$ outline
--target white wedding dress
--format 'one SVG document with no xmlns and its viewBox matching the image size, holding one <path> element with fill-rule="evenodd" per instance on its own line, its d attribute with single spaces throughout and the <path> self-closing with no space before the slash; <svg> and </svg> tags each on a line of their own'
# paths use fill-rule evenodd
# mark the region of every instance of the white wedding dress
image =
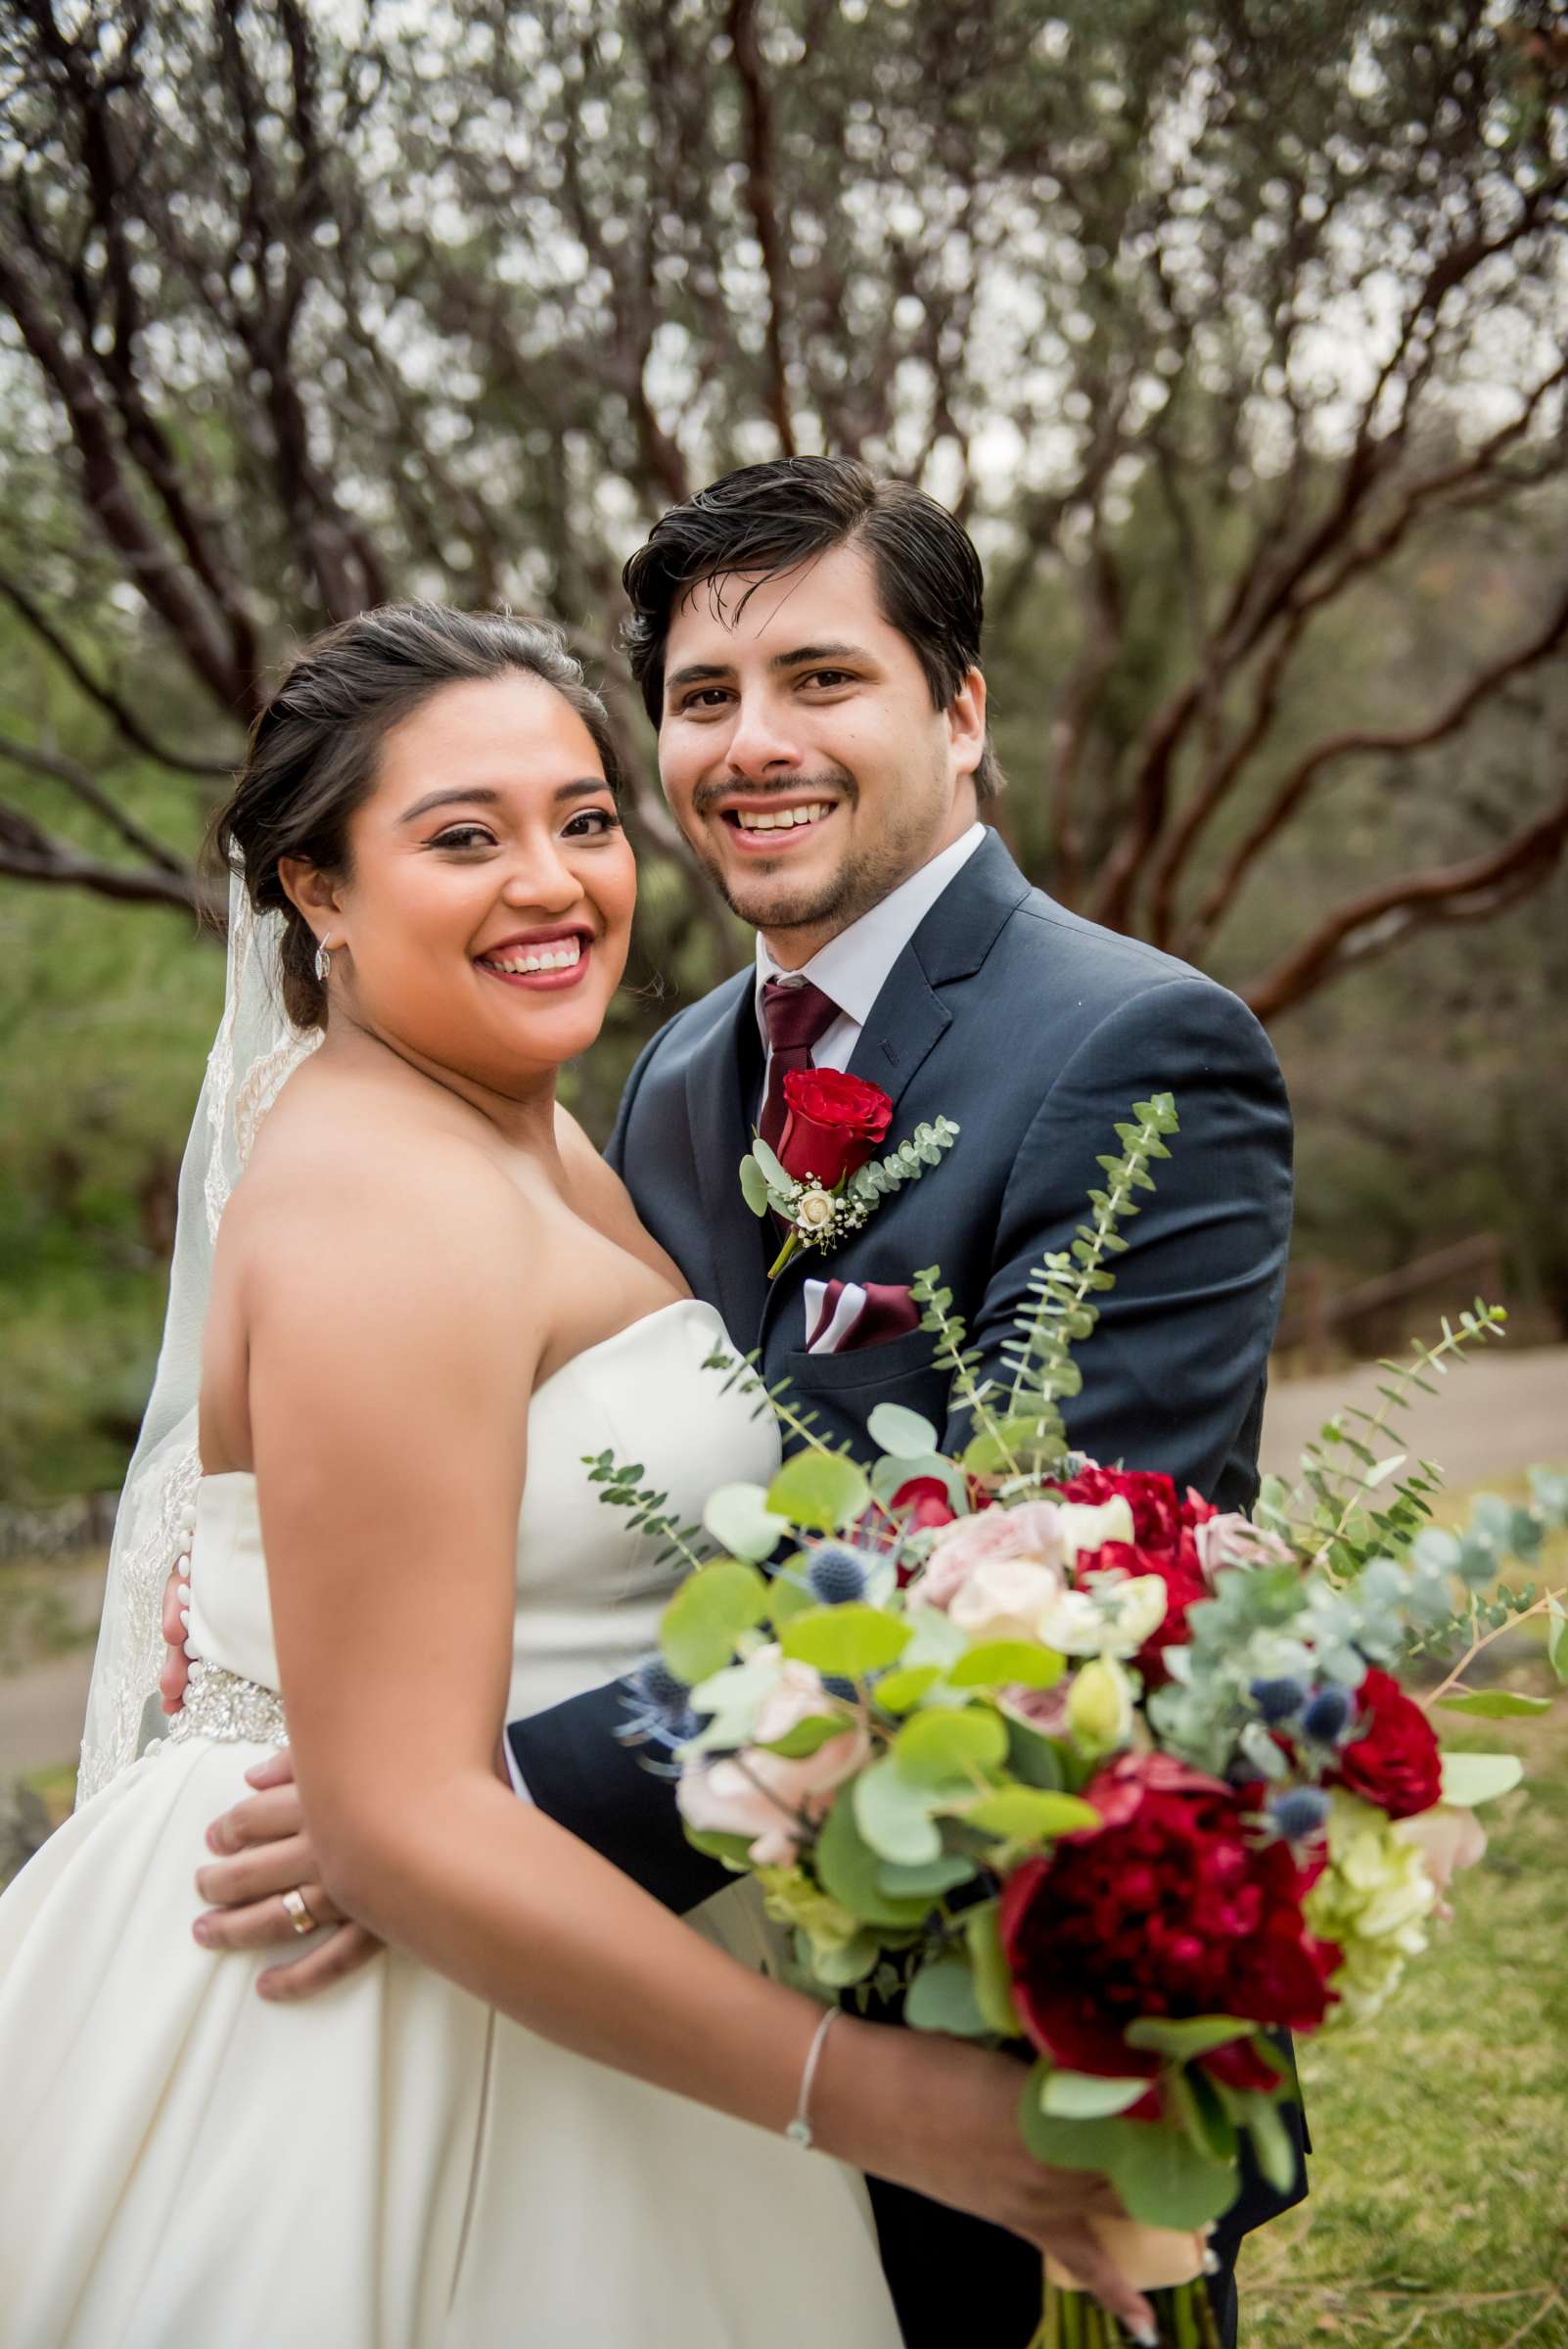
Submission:
<svg viewBox="0 0 1568 2349">
<path fill-rule="evenodd" d="M 206 1954 L 191 1938 L 206 1826 L 237 1799 L 275 1724 L 277 1678 L 254 1479 L 229 1473 L 200 1484 L 192 1566 L 192 1639 L 208 1666 L 181 1733 L 122 1773 L 55 1834 L 0 1900 L 0 2337 L 9 2349 L 898 2349 L 862 2181 L 829 2160 L 559 2050 L 395 1952 L 300 2006 L 267 2005 L 253 1986 L 273 1954 Z M 528 1481 L 519 1533 L 513 1714 L 535 1712 L 613 1678 L 648 1653 L 672 1576 L 586 1479 L 581 1458 L 606 1449 L 639 1462 L 685 1521 L 722 1480 L 769 1477 L 778 1456 L 775 1427 L 701 1363 L 723 1332 L 711 1307 L 685 1301 L 591 1348 L 535 1391 L 530 1413 Z M 750 1887 L 737 1885 L 703 1911 L 716 1937 L 760 1963 L 763 1938 Z"/>
</svg>

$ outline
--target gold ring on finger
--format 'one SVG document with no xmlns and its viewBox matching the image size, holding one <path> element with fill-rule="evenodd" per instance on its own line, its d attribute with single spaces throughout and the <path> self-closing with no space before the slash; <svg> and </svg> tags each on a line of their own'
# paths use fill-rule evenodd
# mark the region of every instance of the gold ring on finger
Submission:
<svg viewBox="0 0 1568 2349">
<path fill-rule="evenodd" d="M 311 1911 L 302 1890 L 297 1888 L 282 1893 L 281 1898 L 295 1933 L 304 1935 L 318 1928 L 320 1922 Z"/>
</svg>

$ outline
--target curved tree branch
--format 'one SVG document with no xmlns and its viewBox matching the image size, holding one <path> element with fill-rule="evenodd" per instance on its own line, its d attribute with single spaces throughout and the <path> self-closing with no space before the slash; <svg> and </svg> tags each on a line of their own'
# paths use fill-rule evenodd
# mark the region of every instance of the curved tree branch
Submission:
<svg viewBox="0 0 1568 2349">
<path fill-rule="evenodd" d="M 1233 901 L 1251 867 L 1285 825 L 1297 814 L 1326 767 L 1358 754 L 1409 754 L 1432 746 L 1457 732 L 1474 713 L 1510 681 L 1546 658 L 1568 638 L 1568 585 L 1566 581 L 1543 627 L 1524 644 L 1498 658 L 1475 675 L 1446 707 L 1423 724 L 1402 729 L 1347 729 L 1318 743 L 1298 761 L 1274 791 L 1269 805 L 1233 851 L 1197 911 L 1183 944 L 1202 947 Z"/>
<path fill-rule="evenodd" d="M 19 811 L 0 803 L 0 875 L 47 885 L 73 887 L 119 901 L 158 905 L 190 915 L 222 913 L 210 890 L 190 871 L 177 873 L 153 867 L 135 870 L 113 866 L 83 854 L 71 844 L 43 830 Z"/>
<path fill-rule="evenodd" d="M 168 770 L 205 779 L 220 780 L 233 776 L 234 760 L 191 759 L 157 741 L 133 711 L 112 688 L 93 675 L 53 622 L 21 583 L 0 571 L 0 592 L 56 658 L 81 692 L 110 717 L 127 744 Z"/>
<path fill-rule="evenodd" d="M 796 454 L 783 337 L 783 323 L 788 280 L 774 177 L 772 109 L 758 33 L 758 0 L 730 0 L 728 27 L 736 70 L 741 83 L 746 125 L 747 202 L 761 252 L 767 294 L 765 335 L 767 410 L 785 456 Z"/>
<path fill-rule="evenodd" d="M 1568 848 L 1568 799 L 1566 795 L 1548 811 L 1497 850 L 1457 864 L 1394 878 L 1355 897 L 1328 915 L 1302 944 L 1238 991 L 1260 1019 L 1267 1023 L 1335 978 L 1390 950 L 1415 928 L 1429 922 L 1485 919 L 1545 884 Z"/>
<path fill-rule="evenodd" d="M 0 758 L 64 785 L 78 801 L 109 825 L 156 869 L 174 875 L 185 875 L 189 869 L 187 861 L 161 844 L 115 802 L 77 762 L 62 756 L 0 734 Z"/>
</svg>

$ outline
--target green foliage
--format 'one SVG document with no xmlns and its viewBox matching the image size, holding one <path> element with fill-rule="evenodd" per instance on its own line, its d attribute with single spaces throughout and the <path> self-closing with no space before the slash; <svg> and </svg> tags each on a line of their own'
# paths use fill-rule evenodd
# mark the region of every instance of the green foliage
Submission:
<svg viewBox="0 0 1568 2349">
<path fill-rule="evenodd" d="M 853 1522 L 869 1503 L 870 1488 L 864 1473 L 849 1456 L 808 1450 L 786 1459 L 767 1491 L 766 1506 L 778 1517 L 814 1530 L 832 1531 Z"/>
<path fill-rule="evenodd" d="M 690 1684 L 704 1682 L 728 1664 L 739 1638 L 762 1620 L 767 1601 L 766 1584 L 753 1566 L 724 1560 L 697 1569 L 674 1595 L 661 1620 L 660 1649 L 671 1672 Z"/>
<path fill-rule="evenodd" d="M 857 1680 L 895 1663 L 909 1643 L 912 1635 L 908 1623 L 866 1604 L 853 1602 L 830 1607 L 813 1608 L 791 1615 L 777 1630 L 783 1654 L 812 1667 L 825 1676 L 839 1676 Z"/>
<path fill-rule="evenodd" d="M 1089 1190 L 1090 1221 L 1080 1226 L 1069 1251 L 1050 1254 L 1029 1278 L 1030 1303 L 1019 1316 L 1016 1333 L 1003 1340 L 1002 1353 L 1013 1373 L 1007 1415 L 1038 1414 L 1053 1431 L 1059 1451 L 1067 1449 L 1057 1404 L 1080 1391 L 1082 1379 L 1071 1350 L 1091 1334 L 1099 1314 L 1092 1298 L 1115 1285 L 1103 1259 L 1127 1248 L 1119 1225 L 1139 1211 L 1133 1192 L 1155 1188 L 1149 1162 L 1171 1156 L 1163 1137 L 1179 1131 L 1173 1096 L 1162 1093 L 1132 1106 L 1135 1124 L 1120 1122 L 1115 1128 L 1123 1154 L 1098 1157 L 1106 1187 Z"/>
</svg>

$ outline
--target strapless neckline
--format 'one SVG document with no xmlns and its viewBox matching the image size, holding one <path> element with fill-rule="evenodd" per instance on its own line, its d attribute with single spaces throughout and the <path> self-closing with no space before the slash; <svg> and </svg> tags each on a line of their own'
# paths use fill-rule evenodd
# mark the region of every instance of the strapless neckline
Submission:
<svg viewBox="0 0 1568 2349">
<path fill-rule="evenodd" d="M 673 1300 L 580 1350 L 534 1387 L 530 1397 L 530 1405 L 558 1381 L 589 1360 L 603 1355 L 674 1313 L 696 1310 L 710 1315 L 723 1332 L 723 1325 L 715 1308 L 696 1296 Z M 254 1471 L 237 1469 L 225 1471 L 200 1471 L 202 1485 L 212 1486 L 231 1480 L 254 1481 Z"/>
</svg>

